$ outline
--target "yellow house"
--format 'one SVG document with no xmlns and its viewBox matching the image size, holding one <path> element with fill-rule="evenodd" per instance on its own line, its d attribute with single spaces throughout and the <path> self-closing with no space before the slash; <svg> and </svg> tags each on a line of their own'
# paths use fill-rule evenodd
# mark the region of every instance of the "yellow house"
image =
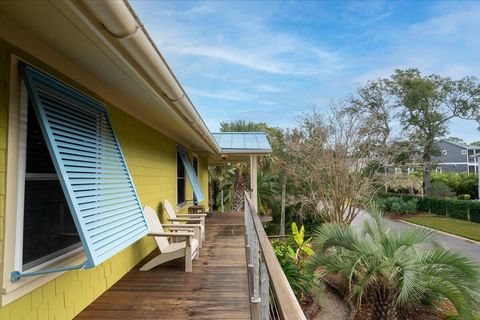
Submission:
<svg viewBox="0 0 480 320">
<path fill-rule="evenodd" d="M 142 206 L 146 204 L 160 211 L 162 199 L 168 199 L 178 212 L 186 212 L 193 201 L 208 208 L 208 166 L 226 161 L 251 161 L 253 200 L 246 200 L 248 215 L 246 231 L 256 235 L 255 241 L 247 239 L 247 255 L 254 250 L 267 265 L 271 285 L 279 292 L 286 280 L 272 281 L 279 269 L 278 262 L 268 262 L 272 253 L 258 237 L 265 236 L 255 214 L 256 190 L 256 157 L 270 152 L 265 135 L 211 134 L 179 82 L 131 8 L 126 1 L 79 1 L 0 1 L 0 276 L 1 280 L 0 305 L 0 319 L 72 319 L 99 297 L 156 248 L 154 241 L 146 235 L 149 231 L 142 213 Z M 248 268 L 257 270 L 249 284 L 260 281 L 260 266 L 248 260 Z M 285 303 L 284 314 L 294 304 L 296 315 L 290 319 L 303 317 L 294 298 L 294 303 Z M 250 302 L 259 304 L 258 291 L 248 290 L 257 295 Z M 259 312 L 254 305 L 251 317 Z M 291 288 L 285 290 L 292 300 Z M 249 138 L 257 143 L 252 148 Z"/>
</svg>

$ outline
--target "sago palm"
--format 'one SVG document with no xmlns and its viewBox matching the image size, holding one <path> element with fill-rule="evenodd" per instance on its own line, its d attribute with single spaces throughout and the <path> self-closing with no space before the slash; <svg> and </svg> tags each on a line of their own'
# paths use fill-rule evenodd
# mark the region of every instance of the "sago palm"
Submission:
<svg viewBox="0 0 480 320">
<path fill-rule="evenodd" d="M 416 228 L 392 232 L 377 210 L 373 210 L 371 222 L 366 221 L 362 229 L 358 231 L 351 226 L 343 226 L 335 224 L 326 224 L 317 229 L 315 239 L 316 252 L 312 259 L 312 267 L 319 272 L 321 277 L 332 275 L 340 276 L 348 283 L 349 297 L 359 305 L 365 294 L 373 298 L 373 319 L 386 320 L 397 320 L 397 311 L 402 309 L 421 306 L 427 301 L 431 304 L 439 303 L 446 299 L 452 303 L 461 319 L 471 319 L 479 314 L 480 304 L 479 292 L 480 284 L 479 268 L 473 261 L 453 251 L 442 248 L 435 243 L 435 233 L 424 228 Z"/>
</svg>

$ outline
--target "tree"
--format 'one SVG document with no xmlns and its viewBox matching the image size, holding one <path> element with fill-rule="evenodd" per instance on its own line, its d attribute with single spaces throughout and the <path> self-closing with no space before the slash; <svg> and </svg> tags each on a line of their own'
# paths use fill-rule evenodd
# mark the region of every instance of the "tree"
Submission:
<svg viewBox="0 0 480 320">
<path fill-rule="evenodd" d="M 480 146 L 480 141 L 475 141 L 469 144 L 472 146 Z"/>
<path fill-rule="evenodd" d="M 359 307 L 362 299 L 370 296 L 373 304 L 373 319 L 384 320 L 397 320 L 397 310 L 419 307 L 428 300 L 431 304 L 439 304 L 446 298 L 453 304 L 461 319 L 471 319 L 480 313 L 480 297 L 479 293 L 480 279 L 479 269 L 476 263 L 454 251 L 441 248 L 435 244 L 435 232 L 426 229 L 416 228 L 391 232 L 383 218 L 374 210 L 372 214 L 373 222 L 367 221 L 360 232 L 353 227 L 336 224 L 325 224 L 318 228 L 314 239 L 315 251 L 311 264 L 313 270 L 320 270 L 320 278 L 336 275 L 348 283 L 348 297 L 354 299 Z"/>
<path fill-rule="evenodd" d="M 382 150 L 387 143 L 392 131 L 390 125 L 392 119 L 391 112 L 391 97 L 386 94 L 387 90 L 385 81 L 381 79 L 367 82 L 365 86 L 357 88 L 356 93 L 350 96 L 347 100 L 348 105 L 346 106 L 345 111 L 363 117 L 371 126 L 371 130 L 374 130 L 379 138 L 378 140 Z"/>
<path fill-rule="evenodd" d="M 356 92 L 348 97 L 345 111 L 358 117 L 362 117 L 370 128 L 372 135 L 376 135 L 376 144 L 371 146 L 370 150 L 372 161 L 371 165 L 380 166 L 386 174 L 388 165 L 403 166 L 409 166 L 415 163 L 417 155 L 415 145 L 410 141 L 391 137 L 392 133 L 391 125 L 394 114 L 392 109 L 393 101 L 393 97 L 388 94 L 387 82 L 383 79 L 376 79 L 378 80 L 369 81 L 362 87 L 357 88 Z"/>
<path fill-rule="evenodd" d="M 465 141 L 461 138 L 450 136 L 446 138 L 446 140 L 451 142 L 460 144 L 465 145 L 466 145 Z"/>
<path fill-rule="evenodd" d="M 445 136 L 448 131 L 448 124 L 451 119 L 458 118 L 480 121 L 480 85 L 475 77 L 466 77 L 459 80 L 454 80 L 434 74 L 423 76 L 418 69 L 398 70 L 388 79 L 384 80 L 389 93 L 394 99 L 394 106 L 397 110 L 397 116 L 404 132 L 410 140 L 415 142 L 421 149 L 421 159 L 423 167 L 424 194 L 430 195 L 430 172 L 433 165 L 432 158 L 438 151 L 435 145 L 436 140 Z"/>
<path fill-rule="evenodd" d="M 374 180 L 376 176 L 376 170 L 366 170 L 368 164 L 379 155 L 370 151 L 379 144 L 378 137 L 376 130 L 372 130 L 369 122 L 363 117 L 353 113 L 345 112 L 342 105 L 334 105 L 328 114 L 323 114 L 315 110 L 304 114 L 299 120 L 297 128 L 290 131 L 286 134 L 286 152 L 288 160 L 287 173 L 295 187 L 294 200 L 297 204 L 300 213 L 311 213 L 322 216 L 325 220 L 343 224 L 350 224 L 359 212 L 362 202 L 374 193 Z"/>
</svg>

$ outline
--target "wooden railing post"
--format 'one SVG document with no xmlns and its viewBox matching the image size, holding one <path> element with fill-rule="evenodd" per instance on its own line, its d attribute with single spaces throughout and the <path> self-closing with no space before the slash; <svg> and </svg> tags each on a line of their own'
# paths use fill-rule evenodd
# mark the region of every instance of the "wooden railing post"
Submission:
<svg viewBox="0 0 480 320">
<path fill-rule="evenodd" d="M 269 281 L 269 277 L 265 262 L 262 256 L 261 263 L 260 273 L 261 285 L 261 318 L 264 319 L 269 319 L 270 317 L 269 294 L 270 290 Z"/>
<path fill-rule="evenodd" d="M 258 216 L 253 201 L 248 197 L 248 193 L 245 193 L 245 205 L 244 209 L 246 232 L 246 245 L 251 313 L 252 319 L 256 320 L 261 319 L 273 319 L 304 320 L 306 319 L 282 269 Z M 272 306 L 272 313 L 270 313 L 270 306 Z"/>
</svg>

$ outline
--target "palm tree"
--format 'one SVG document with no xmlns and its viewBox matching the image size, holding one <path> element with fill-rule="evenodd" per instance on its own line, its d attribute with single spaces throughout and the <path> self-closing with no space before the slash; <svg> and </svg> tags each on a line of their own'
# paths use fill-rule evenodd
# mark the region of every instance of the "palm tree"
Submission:
<svg viewBox="0 0 480 320">
<path fill-rule="evenodd" d="M 231 165 L 225 165 L 223 166 L 213 166 L 209 167 L 209 194 L 212 200 L 217 208 L 221 207 L 221 195 L 220 191 L 223 190 L 223 204 L 227 211 L 231 210 L 232 205 L 233 193 L 233 178 L 235 174 L 234 169 Z"/>
<path fill-rule="evenodd" d="M 479 314 L 480 306 L 480 273 L 479 268 L 474 262 L 452 250 L 446 250 L 435 243 L 435 233 L 426 229 L 418 228 L 403 230 L 395 233 L 390 230 L 375 207 L 372 214 L 373 222 L 366 221 L 360 232 L 353 227 L 330 223 L 323 225 L 316 230 L 315 242 L 316 250 L 310 265 L 318 271 L 321 278 L 335 274 L 348 283 L 349 299 L 354 299 L 359 307 L 362 297 L 373 297 L 373 319 L 386 320 L 397 320 L 397 310 L 404 308 L 420 307 L 428 301 L 434 304 L 448 299 L 456 309 L 461 319 L 471 319 Z"/>
<path fill-rule="evenodd" d="M 244 201 L 244 194 L 247 189 L 248 175 L 248 165 L 245 163 L 237 163 L 234 165 L 235 171 L 233 187 L 233 191 L 232 210 L 238 212 L 243 211 Z"/>
<path fill-rule="evenodd" d="M 267 214 L 269 208 L 273 209 L 278 207 L 278 195 L 280 191 L 280 187 L 278 179 L 278 176 L 269 171 L 261 170 L 258 175 L 257 183 L 258 191 L 258 207 L 261 214 Z"/>
</svg>

